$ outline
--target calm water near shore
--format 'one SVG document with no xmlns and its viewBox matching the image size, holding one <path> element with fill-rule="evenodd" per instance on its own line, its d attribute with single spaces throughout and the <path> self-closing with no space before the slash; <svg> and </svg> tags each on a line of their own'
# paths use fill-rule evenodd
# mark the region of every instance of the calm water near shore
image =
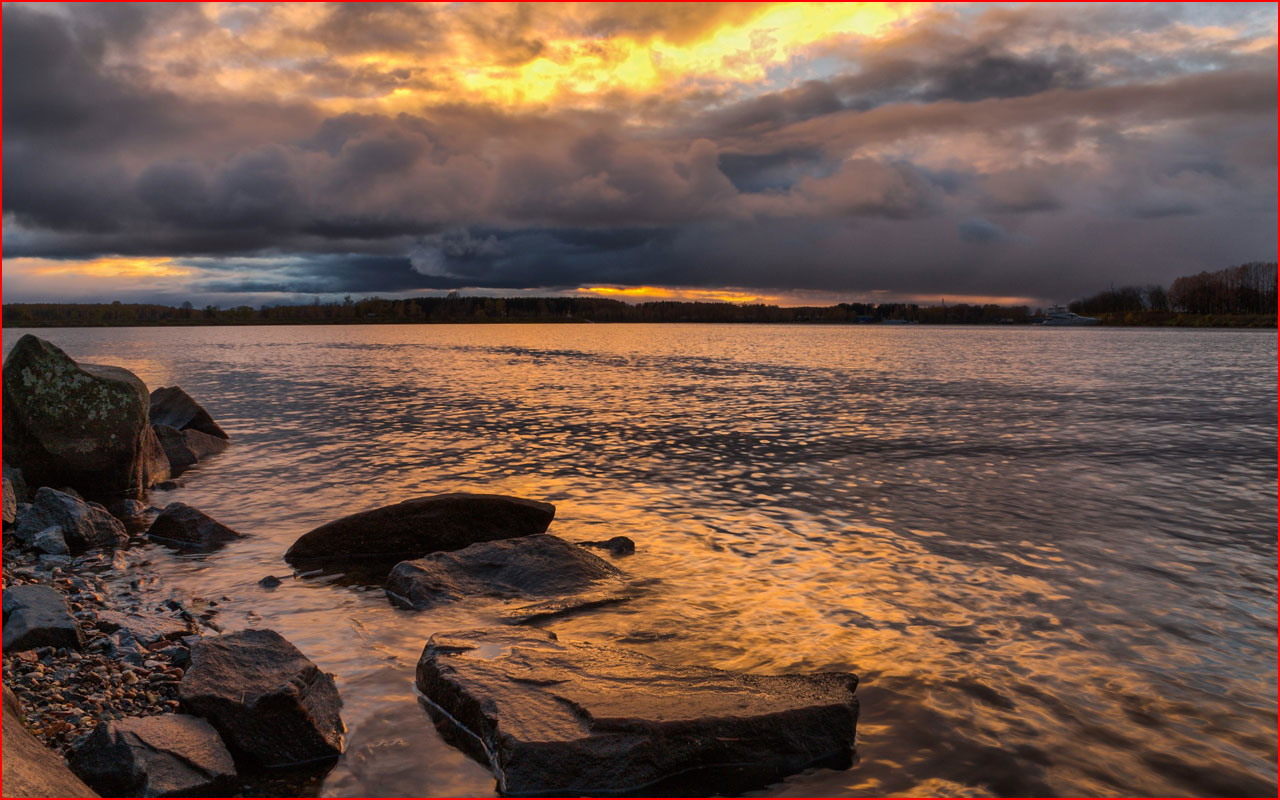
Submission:
<svg viewBox="0 0 1280 800">
<path fill-rule="evenodd" d="M 234 448 L 185 474 L 185 488 L 152 494 L 156 506 L 180 499 L 253 536 L 205 558 L 181 557 L 155 546 L 150 571 L 175 591 L 228 598 L 218 620 L 225 628 L 274 627 L 339 679 L 349 750 L 319 790 L 326 795 L 492 795 L 493 778 L 438 737 L 412 693 L 413 669 L 431 632 L 492 623 L 485 609 L 414 613 L 393 609 L 380 590 L 293 578 L 280 556 L 299 534 L 338 516 L 419 495 L 462 490 L 516 494 L 556 504 L 552 533 L 572 541 L 628 535 L 639 548 L 617 566 L 658 582 L 636 603 L 546 623 L 563 638 L 622 644 L 666 660 L 761 672 L 851 670 L 862 676 L 858 763 L 850 771 L 813 771 L 764 789 L 764 795 L 1003 794 L 1127 795 L 1272 794 L 1276 791 L 1276 332 L 672 325 L 512 325 L 34 330 L 79 360 L 127 366 L 153 387 L 178 383 L 205 405 L 233 438 Z M 274 592 L 256 585 L 268 573 L 286 578 Z M 24 331 L 4 330 L 5 353 Z"/>
</svg>

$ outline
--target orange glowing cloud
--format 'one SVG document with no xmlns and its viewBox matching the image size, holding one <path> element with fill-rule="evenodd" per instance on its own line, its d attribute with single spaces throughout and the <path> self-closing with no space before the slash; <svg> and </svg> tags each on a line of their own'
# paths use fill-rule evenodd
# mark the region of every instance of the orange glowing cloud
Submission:
<svg viewBox="0 0 1280 800">
<path fill-rule="evenodd" d="M 731 289 L 696 289 L 669 287 L 641 286 L 635 287 L 607 286 L 589 286 L 576 289 L 579 293 L 637 302 L 666 300 L 681 301 L 722 302 L 741 304 L 753 303 L 778 304 L 781 296 Z"/>
<path fill-rule="evenodd" d="M 17 271 L 33 275 L 100 278 L 161 278 L 191 275 L 195 270 L 176 263 L 173 259 L 161 257 L 103 257 L 95 259 L 80 261 L 68 261 L 40 258 L 22 258 L 10 259 L 5 262 L 6 271 Z"/>
</svg>

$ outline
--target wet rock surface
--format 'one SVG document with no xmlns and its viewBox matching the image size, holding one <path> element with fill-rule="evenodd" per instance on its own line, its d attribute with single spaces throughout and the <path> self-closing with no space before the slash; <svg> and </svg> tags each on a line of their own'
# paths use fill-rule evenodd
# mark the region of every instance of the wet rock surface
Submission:
<svg viewBox="0 0 1280 800">
<path fill-rule="evenodd" d="M 21 508 L 12 532 L 17 539 L 33 545 L 36 536 L 54 526 L 60 529 L 63 540 L 69 548 L 81 550 L 93 547 L 113 546 L 127 540 L 128 536 L 123 524 L 109 513 L 106 508 L 96 503 L 90 503 L 74 495 L 47 487 L 40 487 L 29 507 Z"/>
<path fill-rule="evenodd" d="M 149 398 L 145 384 L 133 373 L 117 367 L 77 363 L 54 345 L 28 333 L 16 343 L 6 359 L 3 371 L 3 448 L 6 461 L 21 469 L 30 485 L 68 485 L 93 494 L 136 494 L 167 475 L 167 468 L 161 469 L 145 437 L 150 435 L 148 416 Z"/>
<path fill-rule="evenodd" d="M 520 628 L 435 634 L 427 643 L 417 668 L 417 686 L 427 699 L 442 733 L 490 765 L 502 795 L 612 795 L 654 792 L 700 795 L 744 791 L 811 766 L 849 767 L 858 713 L 855 676 L 846 673 L 770 676 L 735 673 L 699 667 L 667 665 L 631 650 L 583 643 L 561 642 L 550 632 Z"/>
<path fill-rule="evenodd" d="M 388 562 L 388 566 L 400 560 L 420 557 L 433 552 L 459 549 L 476 543 L 542 533 L 547 529 L 555 514 L 555 507 L 550 504 L 508 496 L 464 493 L 453 493 L 413 499 L 344 517 L 319 527 L 303 535 L 286 551 L 285 558 L 292 563 L 318 562 L 366 559 Z"/>
<path fill-rule="evenodd" d="M 226 441 L 229 437 L 206 410 L 179 386 L 158 388 L 150 393 L 148 413 L 150 422 L 168 426 L 178 430 L 194 430 Z"/>
<path fill-rule="evenodd" d="M 154 717 L 133 717 L 103 723 L 77 745 L 69 761 L 71 769 L 83 780 L 103 795 L 137 797 L 206 796 L 232 787 L 236 772 L 232 757 L 217 732 L 204 720 L 183 714 L 168 714 Z"/>
<path fill-rule="evenodd" d="M 198 455 L 188 446 L 186 438 L 181 430 L 165 424 L 156 423 L 151 426 L 154 434 L 165 453 L 170 465 L 172 475 L 177 475 L 199 461 Z"/>
<path fill-rule="evenodd" d="M 30 650 L 40 647 L 58 647 L 80 649 L 84 643 L 83 635 L 63 596 L 53 589 L 45 586 L 32 585 L 12 587 L 3 592 L 3 651 L 10 652 Z"/>
<path fill-rule="evenodd" d="M 332 763 L 342 752 L 344 728 L 340 715 L 341 701 L 332 677 L 321 670 L 279 634 L 270 630 L 248 630 L 222 636 L 203 638 L 192 647 L 189 666 L 178 689 L 183 711 L 208 719 L 230 747 L 262 767 L 280 767 L 316 763 Z"/>
<path fill-rule="evenodd" d="M 537 534 L 516 538 L 480 543 L 455 551 L 433 553 L 420 559 L 402 562 L 394 567 L 387 579 L 386 588 L 389 597 L 399 605 L 421 610 L 448 603 L 484 598 L 503 599 L 511 602 L 501 615 L 512 621 L 519 622 L 632 599 L 634 593 L 615 567 L 579 547 L 549 534 Z"/>
<path fill-rule="evenodd" d="M 166 506 L 147 531 L 148 538 L 165 544 L 183 549 L 206 551 L 214 549 L 236 539 L 243 538 L 242 534 L 224 525 L 198 509 L 181 502 L 175 502 Z"/>
<path fill-rule="evenodd" d="M 1 760 L 4 797 L 97 797 L 95 793 L 70 771 L 61 756 L 44 746 L 24 725 L 22 709 L 16 696 L 6 687 L 3 691 L 3 756 Z"/>
</svg>

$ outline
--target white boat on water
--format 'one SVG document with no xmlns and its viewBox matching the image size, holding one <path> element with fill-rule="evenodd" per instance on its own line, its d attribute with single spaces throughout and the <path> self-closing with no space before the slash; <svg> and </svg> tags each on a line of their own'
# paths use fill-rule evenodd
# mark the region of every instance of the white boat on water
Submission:
<svg viewBox="0 0 1280 800">
<path fill-rule="evenodd" d="M 1044 319 L 1040 324 L 1048 326 L 1081 326 L 1096 325 L 1100 323 L 1099 318 L 1080 316 L 1062 306 L 1052 306 L 1047 311 Z"/>
</svg>

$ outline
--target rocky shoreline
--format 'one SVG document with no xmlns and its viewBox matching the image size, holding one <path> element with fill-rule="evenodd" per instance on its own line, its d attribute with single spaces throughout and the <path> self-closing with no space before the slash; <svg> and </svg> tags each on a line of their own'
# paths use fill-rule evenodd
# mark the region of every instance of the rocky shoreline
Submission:
<svg viewBox="0 0 1280 800">
<path fill-rule="evenodd" d="M 148 545 L 209 554 L 245 536 L 183 502 L 159 508 L 145 504 L 149 487 L 171 485 L 183 469 L 227 450 L 231 439 L 200 404 L 176 386 L 152 391 L 125 369 L 78 364 L 48 342 L 24 335 L 6 360 L 4 370 L 4 680 L 7 716 L 16 700 L 28 731 L 58 756 L 4 760 L 6 784 L 21 772 L 31 797 L 81 779 L 102 796 L 298 795 L 313 789 L 342 754 L 346 731 L 334 679 L 273 630 L 223 631 L 217 612 L 230 598 L 196 597 L 165 583 L 152 567 Z M 849 767 L 859 714 L 854 674 L 762 676 L 659 662 L 623 648 L 558 640 L 554 633 L 525 626 L 570 614 L 601 613 L 648 590 L 653 581 L 631 575 L 589 550 L 599 550 L 615 561 L 635 552 L 636 543 L 624 537 L 572 544 L 547 532 L 556 512 L 550 504 L 506 496 L 454 493 L 408 500 L 335 520 L 300 536 L 284 556 L 298 578 L 338 572 L 345 582 L 384 586 L 388 602 L 420 612 L 455 602 L 487 609 L 498 628 L 441 632 L 426 641 L 416 676 L 420 698 L 441 735 L 492 770 L 500 794 L 539 795 L 749 790 L 808 767 Z M 5 754 L 31 751 L 8 727 Z"/>
</svg>

